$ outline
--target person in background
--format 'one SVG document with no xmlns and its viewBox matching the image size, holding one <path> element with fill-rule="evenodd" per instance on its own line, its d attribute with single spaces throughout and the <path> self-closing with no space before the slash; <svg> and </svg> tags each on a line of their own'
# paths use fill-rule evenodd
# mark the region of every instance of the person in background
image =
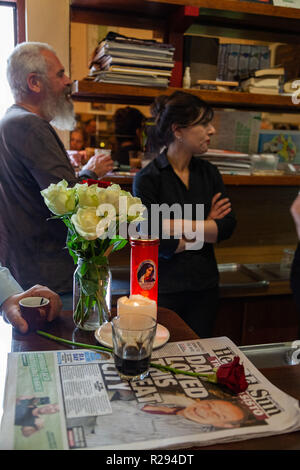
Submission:
<svg viewBox="0 0 300 470">
<path fill-rule="evenodd" d="M 79 151 L 81 151 L 85 149 L 85 135 L 83 130 L 78 128 L 72 131 L 70 135 L 70 150 Z"/>
<path fill-rule="evenodd" d="M 70 150 L 67 151 L 70 161 L 75 171 L 82 168 L 83 165 L 87 163 L 88 160 L 86 151 L 85 150 L 85 134 L 82 128 L 76 128 L 71 132 L 70 137 Z"/>
<path fill-rule="evenodd" d="M 19 305 L 19 301 L 23 298 L 33 296 L 39 296 L 44 297 L 50 300 L 50 308 L 46 318 L 50 322 L 60 314 L 62 307 L 62 303 L 60 297 L 54 292 L 44 286 L 36 285 L 26 291 L 24 291 L 11 274 L 8 269 L 0 265 L 0 312 L 5 320 L 22 333 L 26 333 L 28 329 L 28 325 L 24 318 L 22 317 Z"/>
<path fill-rule="evenodd" d="M 290 211 L 295 223 L 298 240 L 298 242 L 293 261 L 291 270 L 291 274 L 290 281 L 291 287 L 297 307 L 300 313 L 300 194 L 298 194 L 291 206 Z M 299 338 L 300 336 L 300 326 L 299 328 Z"/>
<path fill-rule="evenodd" d="M 174 310 L 201 337 L 211 337 L 218 308 L 219 288 L 219 275 L 214 250 L 214 244 L 230 237 L 236 225 L 236 221 L 220 174 L 216 166 L 195 156 L 205 153 L 209 147 L 210 138 L 215 132 L 212 122 L 213 110 L 203 101 L 197 97 L 185 92 L 176 92 L 169 96 L 160 96 L 153 105 L 152 113 L 156 119 L 153 145 L 159 150 L 164 149 L 154 160 L 136 174 L 133 184 L 133 193 L 141 199 L 148 212 L 148 233 L 152 222 L 157 222 L 151 216 L 151 206 L 164 204 L 170 208 L 175 203 L 180 210 L 180 216 L 162 216 L 163 220 L 158 227 L 158 235 L 160 239 L 158 277 L 158 305 Z M 190 240 L 191 235 L 202 239 L 198 250 Z M 197 215 L 197 207 L 200 203 L 204 211 L 204 221 L 201 213 Z M 190 222 L 191 232 L 185 234 L 186 221 Z M 191 209 L 189 215 L 185 212 L 187 206 Z M 165 236 L 169 229 L 170 237 Z"/>
<path fill-rule="evenodd" d="M 65 247 L 66 243 L 67 229 L 59 220 L 47 220 L 51 215 L 41 195 L 41 191 L 53 183 L 65 180 L 72 186 L 86 178 L 99 179 L 114 166 L 111 158 L 100 154 L 91 158 L 76 177 L 65 148 L 53 126 L 59 129 L 72 130 L 75 126 L 75 117 L 71 95 L 71 80 L 66 76 L 64 68 L 53 49 L 48 44 L 27 42 L 19 44 L 13 51 L 7 61 L 7 78 L 16 103 L 10 107 L 0 122 L 0 262 L 8 268 L 17 281 L 25 290 L 38 283 L 46 286 L 59 294 L 72 294 L 72 278 L 74 270 L 74 262 Z"/>
<path fill-rule="evenodd" d="M 96 120 L 93 118 L 86 122 L 84 126 L 84 130 L 86 138 L 85 142 L 87 147 L 89 147 L 96 148 L 98 144 L 96 139 L 97 125 Z"/>
<path fill-rule="evenodd" d="M 117 145 L 116 150 L 113 155 L 113 159 L 121 165 L 129 165 L 129 152 L 133 150 L 142 150 L 142 137 L 143 125 L 145 121 L 145 117 L 138 109 L 127 106 L 127 107 L 118 109 L 113 117 Z"/>
</svg>

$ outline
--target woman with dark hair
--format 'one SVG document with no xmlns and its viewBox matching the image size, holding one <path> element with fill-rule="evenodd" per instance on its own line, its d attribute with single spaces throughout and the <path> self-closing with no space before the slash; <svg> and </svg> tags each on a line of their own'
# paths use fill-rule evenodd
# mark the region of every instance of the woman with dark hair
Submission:
<svg viewBox="0 0 300 470">
<path fill-rule="evenodd" d="M 160 237 L 159 262 L 158 305 L 175 310 L 200 337 L 210 337 L 213 333 L 213 329 L 218 307 L 219 289 L 219 276 L 213 244 L 229 238 L 234 230 L 236 221 L 220 174 L 216 166 L 198 157 L 207 151 L 211 136 L 216 132 L 212 124 L 213 110 L 203 101 L 190 93 L 176 92 L 169 96 L 161 96 L 156 100 L 151 109 L 155 122 L 151 144 L 160 152 L 156 158 L 136 175 L 133 186 L 134 195 L 140 197 L 148 212 L 148 227 L 154 227 L 159 217 L 158 234 L 150 234 Z M 164 204 L 170 210 L 157 214 L 155 219 L 151 209 Z M 190 240 L 192 236 L 198 243 Z M 188 234 L 185 230 L 189 224 Z"/>
<path fill-rule="evenodd" d="M 114 161 L 118 161 L 120 165 L 129 165 L 129 151 L 134 150 L 142 150 L 141 142 L 142 138 L 142 133 L 145 117 L 138 109 L 127 106 L 127 107 L 118 109 L 113 117 L 117 147 L 112 156 Z"/>
</svg>

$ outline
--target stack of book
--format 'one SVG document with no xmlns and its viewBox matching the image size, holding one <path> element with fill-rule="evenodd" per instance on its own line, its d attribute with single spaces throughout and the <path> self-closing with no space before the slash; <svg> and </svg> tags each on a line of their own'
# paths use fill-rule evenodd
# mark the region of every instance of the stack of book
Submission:
<svg viewBox="0 0 300 470">
<path fill-rule="evenodd" d="M 283 67 L 277 67 L 273 68 L 258 70 L 253 73 L 253 76 L 243 80 L 241 80 L 240 84 L 242 90 L 250 93 L 271 94 L 279 94 L 282 89 L 284 78 L 285 71 Z"/>
<path fill-rule="evenodd" d="M 244 175 L 251 175 L 251 159 L 249 154 L 240 152 L 232 151 L 217 149 L 210 149 L 199 157 L 208 161 L 213 164 L 217 167 L 221 174 Z"/>
<path fill-rule="evenodd" d="M 130 85 L 157 87 L 168 87 L 169 81 L 174 64 L 173 58 L 175 49 L 172 45 L 168 44 L 160 43 L 154 40 L 143 40 L 127 37 L 114 33 L 109 32 L 105 39 L 100 42 L 94 52 L 89 65 L 89 77 L 99 82 Z"/>
<path fill-rule="evenodd" d="M 244 76 L 249 76 L 258 69 L 265 69 L 270 67 L 270 50 L 268 46 L 262 46 L 242 44 L 220 44 L 219 47 L 217 63 L 217 80 L 234 81 Z"/>
<path fill-rule="evenodd" d="M 201 89 L 213 90 L 224 91 L 229 91 L 239 86 L 239 82 L 233 81 L 234 82 L 229 81 L 225 81 L 215 80 L 217 81 L 211 80 L 197 80 L 196 85 L 195 87 L 199 87 Z"/>
</svg>

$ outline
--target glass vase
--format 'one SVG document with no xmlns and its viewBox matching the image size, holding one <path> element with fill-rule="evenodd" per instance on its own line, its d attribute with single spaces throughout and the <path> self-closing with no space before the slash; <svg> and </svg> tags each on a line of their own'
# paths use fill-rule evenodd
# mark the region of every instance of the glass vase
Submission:
<svg viewBox="0 0 300 470">
<path fill-rule="evenodd" d="M 74 275 L 73 290 L 73 317 L 75 325 L 82 330 L 95 330 L 100 327 L 103 323 L 110 321 L 111 317 L 111 272 L 108 263 L 100 266 L 95 265 L 84 259 L 79 259 Z"/>
</svg>

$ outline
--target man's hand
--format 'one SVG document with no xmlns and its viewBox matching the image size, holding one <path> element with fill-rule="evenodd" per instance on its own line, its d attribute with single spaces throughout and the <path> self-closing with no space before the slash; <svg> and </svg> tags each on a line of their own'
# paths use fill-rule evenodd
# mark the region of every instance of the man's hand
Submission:
<svg viewBox="0 0 300 470">
<path fill-rule="evenodd" d="M 231 204 L 228 198 L 219 199 L 221 195 L 221 193 L 216 193 L 212 199 L 211 208 L 210 212 L 207 218 L 207 220 L 221 219 L 228 214 L 231 210 Z"/>
<path fill-rule="evenodd" d="M 84 151 L 67 151 L 69 158 L 71 163 L 74 168 L 79 168 L 86 163 L 87 159 L 86 152 Z"/>
<path fill-rule="evenodd" d="M 111 156 L 103 154 L 100 153 L 99 155 L 95 155 L 89 159 L 89 160 L 86 164 L 82 169 L 83 170 L 88 170 L 92 171 L 97 174 L 98 177 L 100 178 L 113 169 L 114 163 L 112 159 L 111 160 Z"/>
<path fill-rule="evenodd" d="M 10 296 L 2 305 L 1 311 L 2 309 L 3 318 L 22 333 L 26 333 L 28 329 L 28 325 L 24 318 L 21 315 L 20 307 L 19 306 L 19 302 L 22 298 L 34 296 L 44 297 L 50 300 L 50 308 L 46 317 L 47 321 L 51 321 L 59 315 L 61 311 L 62 307 L 62 303 L 59 295 L 52 291 L 48 288 L 44 286 L 36 285 L 22 293 Z"/>
</svg>

